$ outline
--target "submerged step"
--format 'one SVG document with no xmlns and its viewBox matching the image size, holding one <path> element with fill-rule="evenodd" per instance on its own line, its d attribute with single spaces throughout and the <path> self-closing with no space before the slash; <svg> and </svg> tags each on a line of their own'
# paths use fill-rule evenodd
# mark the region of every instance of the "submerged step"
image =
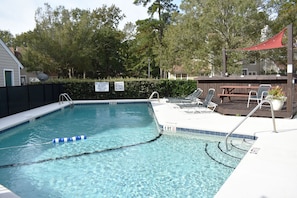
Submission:
<svg viewBox="0 0 297 198">
<path fill-rule="evenodd" d="M 213 160 L 218 163 L 226 167 L 232 168 L 235 169 L 235 168 L 239 163 L 243 157 L 244 157 L 248 150 L 246 145 L 242 146 L 245 148 L 243 149 L 233 149 L 229 151 L 226 150 L 225 147 L 222 142 L 213 142 L 215 143 L 205 145 L 205 151 L 208 156 Z M 235 145 L 239 148 L 240 148 L 240 145 Z M 252 145 L 248 146 L 251 147 L 251 146 Z"/>
</svg>

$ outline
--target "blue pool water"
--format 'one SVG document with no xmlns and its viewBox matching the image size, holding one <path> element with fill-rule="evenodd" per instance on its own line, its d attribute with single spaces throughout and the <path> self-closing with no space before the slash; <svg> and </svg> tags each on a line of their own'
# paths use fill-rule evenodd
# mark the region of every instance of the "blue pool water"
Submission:
<svg viewBox="0 0 297 198">
<path fill-rule="evenodd" d="M 102 104 L 92 105 L 78 105 L 73 108 L 68 108 L 40 118 L 35 121 L 13 128 L 0 135 L 0 184 L 2 184 L 23 198 L 30 197 L 135 197 L 213 197 L 233 170 L 210 159 L 205 152 L 205 144 L 211 149 L 216 147 L 217 141 L 196 138 L 196 136 L 189 136 L 163 135 L 154 141 L 149 141 L 158 137 L 159 133 L 150 106 L 145 103 L 106 105 Z M 58 137 L 70 137 L 78 135 L 86 135 L 88 139 L 74 142 L 52 144 L 52 139 Z"/>
</svg>

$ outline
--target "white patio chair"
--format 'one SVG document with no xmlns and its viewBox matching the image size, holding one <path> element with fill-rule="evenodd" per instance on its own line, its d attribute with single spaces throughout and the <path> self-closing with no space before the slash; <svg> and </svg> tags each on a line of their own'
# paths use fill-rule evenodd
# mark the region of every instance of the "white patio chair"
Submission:
<svg viewBox="0 0 297 198">
<path fill-rule="evenodd" d="M 271 87 L 271 85 L 269 84 L 263 84 L 259 85 L 259 87 L 257 91 L 253 90 L 250 91 L 248 96 L 247 109 L 249 106 L 249 104 L 251 100 L 256 100 L 258 104 L 268 95 L 268 92 Z"/>
</svg>

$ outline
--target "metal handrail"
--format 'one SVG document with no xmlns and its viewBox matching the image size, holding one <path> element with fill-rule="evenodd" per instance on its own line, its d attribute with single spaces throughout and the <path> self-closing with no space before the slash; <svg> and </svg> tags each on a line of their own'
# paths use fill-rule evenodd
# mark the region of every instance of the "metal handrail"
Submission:
<svg viewBox="0 0 297 198">
<path fill-rule="evenodd" d="M 273 106 L 270 100 L 262 100 L 246 117 L 232 130 L 225 136 L 225 143 L 226 149 L 227 151 L 232 150 L 228 148 L 228 144 L 227 143 L 228 139 L 237 128 L 248 118 L 257 110 L 261 107 L 263 103 L 269 103 L 271 111 L 272 118 L 273 124 L 273 132 L 278 132 L 276 131 L 275 118 L 273 108 Z"/>
<path fill-rule="evenodd" d="M 155 94 L 157 94 L 157 98 L 159 101 L 159 93 L 156 91 L 155 91 L 150 95 L 149 99 L 152 99 Z"/>
<path fill-rule="evenodd" d="M 64 99 L 65 98 L 72 106 L 73 104 L 73 102 L 70 96 L 66 93 L 63 93 L 59 95 L 59 104 L 62 103 L 63 103 Z"/>
</svg>

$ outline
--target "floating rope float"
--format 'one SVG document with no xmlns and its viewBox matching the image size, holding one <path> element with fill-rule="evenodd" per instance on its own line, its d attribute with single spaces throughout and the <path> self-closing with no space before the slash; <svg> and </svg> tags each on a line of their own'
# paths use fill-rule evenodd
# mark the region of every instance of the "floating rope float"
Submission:
<svg viewBox="0 0 297 198">
<path fill-rule="evenodd" d="M 76 136 L 70 137 L 66 138 L 68 137 L 60 138 L 55 138 L 51 141 L 54 143 L 66 142 L 70 142 L 80 140 L 86 139 L 88 138 L 84 135 L 79 135 L 81 136 Z"/>
</svg>

